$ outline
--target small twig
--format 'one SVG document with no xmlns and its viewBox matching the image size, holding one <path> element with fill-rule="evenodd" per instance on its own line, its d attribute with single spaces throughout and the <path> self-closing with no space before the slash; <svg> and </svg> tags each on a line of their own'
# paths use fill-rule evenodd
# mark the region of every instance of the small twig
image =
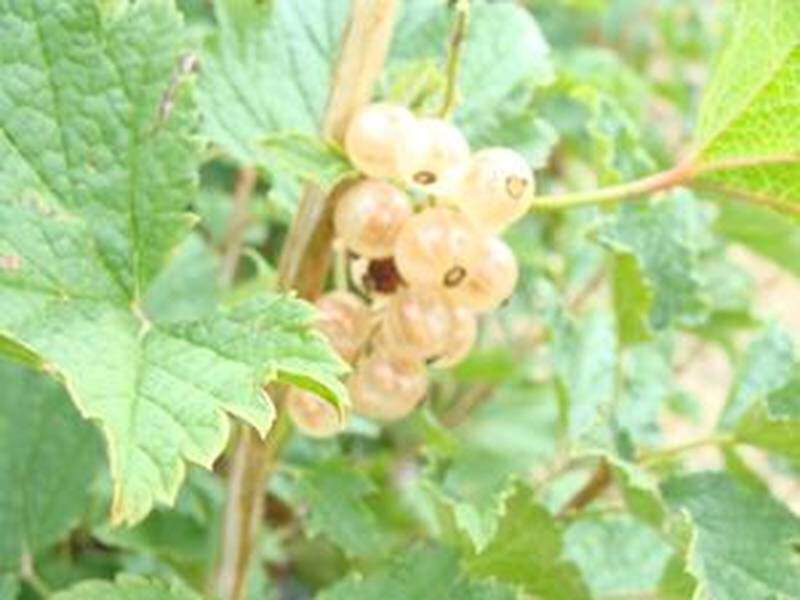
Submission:
<svg viewBox="0 0 800 600">
<path fill-rule="evenodd" d="M 42 598 L 47 598 L 51 596 L 53 592 L 47 584 L 36 572 L 32 555 L 26 552 L 21 555 L 20 574 L 20 578 L 28 584 L 34 591 L 38 595 Z"/>
<path fill-rule="evenodd" d="M 607 462 L 602 460 L 587 483 L 569 500 L 566 503 L 557 514 L 557 518 L 565 518 L 589 505 L 605 491 L 612 482 L 611 471 Z"/>
<path fill-rule="evenodd" d="M 639 464 L 643 466 L 649 466 L 670 460 L 685 453 L 701 448 L 709 446 L 717 446 L 724 447 L 735 443 L 735 438 L 729 434 L 721 434 L 719 435 L 714 435 L 689 442 L 672 447 L 654 451 L 644 454 L 638 460 Z"/>
<path fill-rule="evenodd" d="M 254 167 L 245 167 L 238 173 L 233 196 L 233 210 L 225 237 L 222 243 L 222 257 L 219 275 L 219 282 L 222 287 L 229 287 L 235 276 L 237 267 L 242 253 L 245 234 L 250 223 L 249 212 L 249 204 L 251 196 L 258 178 L 257 171 Z"/>
<path fill-rule="evenodd" d="M 456 0 L 454 9 L 456 14 L 452 32 L 448 46 L 446 69 L 446 84 L 443 103 L 439 113 L 442 118 L 448 118 L 455 109 L 458 102 L 458 81 L 462 51 L 468 27 L 470 7 L 469 0 Z"/>
</svg>

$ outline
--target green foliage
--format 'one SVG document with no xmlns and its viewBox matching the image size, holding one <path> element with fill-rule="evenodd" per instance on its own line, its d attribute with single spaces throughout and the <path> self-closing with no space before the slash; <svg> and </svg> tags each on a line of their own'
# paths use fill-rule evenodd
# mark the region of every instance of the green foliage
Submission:
<svg viewBox="0 0 800 600">
<path fill-rule="evenodd" d="M 0 62 L 11 80 L 25 83 L 25 88 L 6 86 L 0 117 L 3 191 L 0 207 L 0 254 L 18 258 L 20 268 L 0 271 L 0 331 L 37 355 L 62 379 L 83 416 L 98 421 L 106 437 L 115 492 L 113 519 L 134 522 L 146 515 L 155 501 L 172 502 L 184 477 L 184 459 L 210 467 L 228 440 L 229 423 L 224 411 L 241 417 L 265 433 L 274 413 L 259 387 L 275 378 L 320 391 L 334 402 L 344 402 L 343 388 L 336 378 L 344 368 L 317 335 L 305 330 L 313 319 L 310 309 L 290 299 L 266 297 L 192 321 L 162 325 L 142 311 L 142 298 L 191 222 L 185 211 L 193 192 L 196 167 L 191 88 L 178 66 L 182 43 L 179 14 L 165 2 L 145 2 L 116 12 L 105 12 L 88 0 L 61 6 L 57 19 L 44 17 L 37 2 L 4 4 L 0 13 L 3 27 L 13 32 L 0 45 Z M 20 42 L 33 49 L 23 63 L 15 47 Z"/>
<path fill-rule="evenodd" d="M 737 0 L 733 5 L 728 40 L 718 60 L 715 75 L 708 87 L 700 113 L 696 137 L 698 163 L 703 173 L 701 180 L 728 193 L 749 195 L 757 198 L 800 202 L 800 139 L 794 134 L 800 126 L 800 78 L 797 73 L 800 66 L 800 6 L 791 0 L 780 0 L 766 4 L 749 0 Z"/>
<path fill-rule="evenodd" d="M 82 420 L 59 385 L 45 377 L 2 360 L 0 364 L 0 380 L 3 384 L 0 394 L 0 489 L 4 490 L 0 498 L 0 571 L 17 570 L 24 555 L 37 553 L 58 541 L 87 513 L 90 498 L 88 489 L 99 468 L 99 437 L 90 425 Z"/>
<path fill-rule="evenodd" d="M 667 482 L 663 491 L 671 505 L 688 511 L 694 527 L 693 539 L 689 552 L 689 570 L 697 578 L 700 592 L 712 600 L 762 600 L 797 597 L 800 592 L 800 571 L 796 559 L 796 541 L 800 531 L 800 519 L 764 491 L 740 486 L 722 474 L 706 473 L 693 475 Z M 737 535 L 730 535 L 730 531 L 736 531 Z"/>
<path fill-rule="evenodd" d="M 53 596 L 54 600 L 194 600 L 199 600 L 199 596 L 183 586 L 171 585 L 155 580 L 149 580 L 138 577 L 122 575 L 114 583 L 102 581 L 86 581 Z"/>
<path fill-rule="evenodd" d="M 468 560 L 468 569 L 473 574 L 492 578 L 518 587 L 526 593 L 535 595 L 545 600 L 581 600 L 591 598 L 575 565 L 563 558 L 563 531 L 544 507 L 537 504 L 531 493 L 520 487 L 507 502 L 504 515 L 494 539 L 485 549 Z"/>
</svg>

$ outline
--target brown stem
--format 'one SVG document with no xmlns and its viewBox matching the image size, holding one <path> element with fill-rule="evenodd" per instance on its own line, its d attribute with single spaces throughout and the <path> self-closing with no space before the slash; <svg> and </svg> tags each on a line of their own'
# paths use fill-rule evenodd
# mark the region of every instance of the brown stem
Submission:
<svg viewBox="0 0 800 600">
<path fill-rule="evenodd" d="M 587 483 L 562 507 L 558 514 L 558 518 L 563 518 L 583 509 L 590 504 L 605 491 L 612 481 L 610 468 L 604 459 L 598 466 Z"/>
<path fill-rule="evenodd" d="M 266 483 L 277 461 L 288 430 L 284 416 L 277 421 L 285 425 L 273 429 L 264 443 L 250 431 L 242 435 L 236 449 L 228 485 L 228 497 L 222 532 L 223 554 L 216 578 L 216 592 L 224 600 L 241 600 L 245 591 L 245 582 L 260 524 Z M 351 12 L 329 98 L 322 133 L 325 137 L 341 143 L 347 123 L 358 109 L 369 101 L 382 70 L 388 50 L 399 0 L 352 0 Z M 302 196 L 279 263 L 279 284 L 283 290 L 295 290 L 302 298 L 313 299 L 322 291 L 329 268 L 333 233 L 330 219 L 337 193 L 328 194 L 317 187 L 308 185 Z M 282 395 L 279 390 L 271 395 L 280 409 Z"/>
<path fill-rule="evenodd" d="M 225 238 L 222 243 L 222 257 L 219 275 L 219 282 L 222 287 L 228 287 L 233 281 L 238 263 L 242 252 L 245 234 L 250 221 L 248 211 L 250 198 L 257 182 L 257 170 L 253 167 L 243 167 L 238 174 L 235 186 L 233 200 L 233 211 Z"/>
</svg>

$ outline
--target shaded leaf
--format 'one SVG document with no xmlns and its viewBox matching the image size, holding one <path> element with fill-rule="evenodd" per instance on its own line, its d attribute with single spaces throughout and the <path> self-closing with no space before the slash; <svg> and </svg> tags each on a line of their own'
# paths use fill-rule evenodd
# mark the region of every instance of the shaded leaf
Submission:
<svg viewBox="0 0 800 600">
<path fill-rule="evenodd" d="M 88 488 L 99 469 L 100 440 L 95 430 L 81 419 L 60 385 L 44 376 L 1 360 L 0 366 L 0 491 L 0 562 L 0 571 L 18 569 L 22 554 L 34 554 L 54 543 L 67 533 L 87 511 L 89 506 Z"/>
<path fill-rule="evenodd" d="M 698 596 L 716 600 L 789 600 L 800 597 L 800 567 L 794 547 L 800 535 L 800 520 L 785 507 L 763 491 L 737 485 L 723 473 L 700 473 L 669 481 L 664 487 L 664 494 L 673 508 L 687 510 L 694 527 L 694 537 L 689 549 L 688 568 L 697 579 L 699 587 Z"/>
<path fill-rule="evenodd" d="M 219 28 L 207 40 L 202 56 L 203 69 L 199 84 L 198 102 L 203 114 L 203 130 L 208 137 L 236 159 L 245 164 L 262 162 L 263 157 L 257 148 L 259 143 L 266 135 L 291 131 L 312 135 L 319 130 L 340 37 L 348 14 L 350 3 L 346 0 L 307 0 L 301 3 L 290 0 L 276 0 L 272 2 L 248 2 L 241 0 L 221 0 L 214 3 Z"/>
<path fill-rule="evenodd" d="M 278 167 L 304 181 L 316 184 L 324 190 L 329 190 L 345 178 L 356 174 L 354 168 L 340 149 L 315 137 L 298 133 L 284 133 L 270 136 L 260 141 L 259 146 Z"/>
<path fill-rule="evenodd" d="M 648 205 L 627 205 L 620 208 L 615 218 L 600 230 L 599 239 L 617 252 L 631 254 L 637 258 L 641 272 L 645 275 L 645 282 L 635 282 L 638 287 L 649 286 L 653 293 L 652 304 L 648 314 L 650 325 L 656 330 L 679 324 L 690 325 L 702 322 L 706 313 L 706 301 L 703 297 L 703 288 L 697 266 L 708 223 L 703 211 L 690 194 L 678 192 L 659 202 Z"/>
</svg>

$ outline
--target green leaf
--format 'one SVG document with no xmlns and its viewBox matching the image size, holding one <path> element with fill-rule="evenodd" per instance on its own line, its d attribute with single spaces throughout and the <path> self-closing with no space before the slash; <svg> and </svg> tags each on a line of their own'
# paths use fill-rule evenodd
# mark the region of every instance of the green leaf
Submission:
<svg viewBox="0 0 800 600">
<path fill-rule="evenodd" d="M 651 310 L 653 299 L 653 291 L 646 279 L 636 255 L 621 253 L 614 256 L 612 288 L 614 307 L 617 323 L 619 343 L 623 346 L 639 343 L 651 339 L 652 333 L 648 317 Z"/>
<path fill-rule="evenodd" d="M 191 234 L 182 244 L 175 249 L 175 256 L 166 268 L 155 278 L 144 299 L 144 312 L 156 321 L 161 323 L 195 319 L 212 313 L 217 307 L 220 295 L 217 284 L 218 259 L 198 234 Z"/>
<path fill-rule="evenodd" d="M 340 461 L 318 462 L 300 473 L 292 503 L 307 504 L 307 532 L 311 535 L 325 535 L 348 553 L 355 556 L 379 556 L 384 549 L 384 540 L 375 514 L 367 504 L 364 499 L 377 490 L 367 477 Z"/>
<path fill-rule="evenodd" d="M 696 135 L 697 154 L 695 162 L 700 171 L 699 182 L 729 193 L 767 200 L 800 203 L 800 137 L 796 135 L 800 124 L 800 5 L 793 0 L 775 0 L 767 3 L 756 0 L 737 0 L 733 5 L 730 31 L 702 103 Z"/>
<path fill-rule="evenodd" d="M 577 565 L 594 596 L 646 597 L 648 592 L 658 587 L 663 572 L 672 552 L 670 547 L 652 530 L 629 517 L 616 517 L 605 519 L 589 519 L 579 520 L 571 525 L 565 533 L 565 555 Z"/>
<path fill-rule="evenodd" d="M 405 553 L 391 564 L 365 577 L 352 576 L 320 594 L 318 600 L 428 600 L 456 599 L 461 600 L 516 600 L 516 594 L 508 588 L 500 584 L 468 581 L 459 567 L 457 557 L 452 551 L 432 548 L 416 548 Z"/>
<path fill-rule="evenodd" d="M 742 243 L 755 252 L 781 266 L 800 278 L 800 222 L 796 219 L 760 207 L 742 203 L 720 203 L 720 213 L 715 225 L 718 231 L 730 240 Z"/>
<path fill-rule="evenodd" d="M 341 149 L 309 135 L 294 132 L 273 135 L 262 140 L 259 145 L 268 155 L 271 160 L 283 170 L 294 175 L 304 181 L 316 184 L 324 190 L 330 190 L 345 178 L 356 175 L 354 168 Z"/>
<path fill-rule="evenodd" d="M 704 213 L 689 193 L 678 192 L 663 200 L 649 205 L 627 205 L 620 208 L 615 218 L 600 230 L 599 239 L 616 252 L 635 256 L 646 280 L 634 284 L 640 288 L 646 285 L 652 289 L 653 297 L 648 315 L 650 325 L 657 330 L 678 324 L 689 326 L 703 321 L 706 311 L 706 302 L 702 293 L 702 282 L 697 270 L 699 255 L 707 229 L 708 223 Z"/>
<path fill-rule="evenodd" d="M 740 366 L 720 422 L 723 427 L 733 427 L 757 401 L 766 399 L 769 394 L 776 391 L 787 384 L 792 374 L 796 368 L 794 342 L 791 337 L 776 324 L 772 324 L 748 346 Z"/>
<path fill-rule="evenodd" d="M 505 514 L 494 538 L 486 548 L 466 561 L 467 569 L 474 576 L 491 578 L 518 587 L 526 593 L 534 595 L 542 600 L 589 600 L 590 594 L 577 568 L 563 556 L 563 530 L 546 509 L 536 503 L 531 491 L 521 486 L 506 503 Z"/>
<path fill-rule="evenodd" d="M 346 0 L 306 0 L 301 3 L 291 0 L 275 0 L 271 2 L 254 2 L 246 0 L 221 0 L 214 3 L 219 28 L 207 39 L 202 56 L 203 69 L 199 84 L 198 103 L 203 114 L 203 132 L 215 143 L 241 163 L 260 163 L 265 159 L 257 148 L 259 143 L 266 135 L 291 131 L 312 135 L 319 131 L 341 33 L 351 4 Z"/>
<path fill-rule="evenodd" d="M 794 378 L 785 386 L 770 395 L 765 402 L 759 402 L 750 409 L 739 422 L 735 430 L 736 441 L 752 445 L 768 452 L 784 457 L 800 468 L 800 376 L 796 375 L 800 371 L 800 367 L 796 365 L 793 369 L 795 373 Z"/>
<path fill-rule="evenodd" d="M 102 581 L 98 580 L 81 582 L 65 591 L 59 592 L 51 596 L 52 600 L 200 600 L 200 596 L 182 585 L 170 584 L 157 580 L 146 579 L 141 577 L 123 574 L 118 576 L 115 582 Z"/>
<path fill-rule="evenodd" d="M 576 322 L 566 315 L 557 316 L 553 329 L 552 351 L 558 385 L 564 405 L 562 411 L 566 419 L 568 434 L 573 442 L 605 445 L 608 441 L 608 420 L 615 396 L 615 376 L 617 360 L 616 336 L 612 321 L 606 313 L 594 312 L 581 321 Z"/>
<path fill-rule="evenodd" d="M 0 600 L 16 600 L 19 593 L 19 582 L 17 576 L 10 574 L 3 575 L 0 575 Z"/>
<path fill-rule="evenodd" d="M 789 600 L 800 597 L 800 565 L 797 560 L 796 542 L 800 537 L 800 520 L 788 509 L 763 491 L 737 485 L 725 475 L 717 473 L 700 473 L 669 481 L 664 487 L 665 495 L 673 508 L 687 510 L 694 527 L 694 537 L 689 552 L 689 570 L 697 578 L 699 586 L 697 597 L 713 600 Z"/>
<path fill-rule="evenodd" d="M 87 511 L 89 506 L 88 488 L 99 469 L 100 440 L 93 428 L 81 419 L 60 385 L 44 376 L 1 360 L 0 365 L 0 476 L 0 547 L 0 572 L 18 569 L 23 554 L 34 554 L 54 543 L 67 533 Z"/>
<path fill-rule="evenodd" d="M 178 59 L 182 50 L 180 17 L 170 3 L 153 0 L 134 4 L 118 14 L 102 14 L 95 1 L 85 0 L 59 4 L 58 10 L 46 10 L 40 2 L 1 0 L 0 5 L 0 82 L 0 202 L 35 204 L 44 210 L 59 207 L 84 220 L 97 254 L 119 290 L 136 299 L 161 268 L 169 251 L 188 229 L 191 221 L 185 211 L 194 188 L 196 144 L 189 134 L 195 117 L 188 86 L 180 73 Z"/>
<path fill-rule="evenodd" d="M 114 520 L 134 522 L 144 517 L 155 501 L 172 502 L 183 479 L 186 460 L 209 467 L 225 446 L 230 428 L 225 412 L 241 417 L 264 434 L 275 411 L 260 388 L 274 379 L 314 390 L 337 404 L 345 402 L 346 392 L 337 377 L 346 368 L 311 327 L 314 310 L 294 299 L 263 295 L 237 307 L 179 323 L 156 322 L 142 310 L 141 301 L 176 242 L 185 235 L 188 222 L 182 210 L 191 198 L 195 165 L 191 132 L 194 125 L 189 89 L 176 74 L 181 37 L 180 18 L 168 2 L 153 0 L 122 6 L 112 14 L 101 13 L 93 0 L 80 0 L 59 6 L 57 14 L 40 14 L 38 2 L 0 3 L 0 29 L 13 33 L 14 44 L 0 42 L 0 64 L 3 94 L 0 101 L 0 255 L 18 257 L 19 269 L 0 271 L 0 334 L 39 356 L 49 370 L 60 375 L 83 417 L 96 420 L 106 437 L 115 492 L 112 513 Z M 20 42 L 30 49 L 23 64 L 16 48 Z M 16 81 L 25 81 L 23 94 Z"/>
<path fill-rule="evenodd" d="M 551 391 L 544 386 L 518 385 L 504 387 L 495 392 L 490 401 L 477 408 L 463 424 L 453 430 L 455 446 L 444 458 L 448 467 L 437 489 L 446 503 L 452 506 L 457 525 L 468 535 L 476 549 L 483 549 L 494 534 L 503 511 L 503 505 L 515 479 L 524 477 L 536 466 L 554 455 L 556 438 L 556 402 Z"/>
</svg>

